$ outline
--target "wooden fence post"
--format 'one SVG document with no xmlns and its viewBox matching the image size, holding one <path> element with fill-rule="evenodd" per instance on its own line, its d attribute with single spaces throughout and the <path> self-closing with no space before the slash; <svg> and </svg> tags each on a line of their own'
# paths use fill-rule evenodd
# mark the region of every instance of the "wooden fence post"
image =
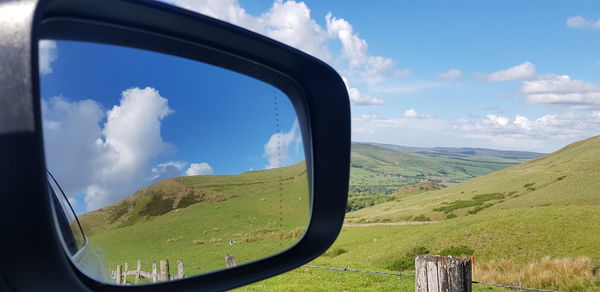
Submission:
<svg viewBox="0 0 600 292">
<path fill-rule="evenodd" d="M 469 258 L 457 257 L 459 258 L 436 256 L 420 256 L 415 259 L 416 281 L 415 292 L 439 292 L 443 291 L 454 292 L 471 292 L 472 278 L 471 262 Z"/>
<path fill-rule="evenodd" d="M 183 265 L 183 261 L 179 259 L 177 261 L 177 266 L 178 270 L 177 277 L 179 279 L 183 279 L 185 277 L 184 272 Z"/>
<path fill-rule="evenodd" d="M 156 261 L 153 261 L 152 264 L 152 278 L 153 284 L 155 281 L 156 283 L 158 279 L 157 270 L 157 266 Z"/>
<path fill-rule="evenodd" d="M 160 270 L 159 281 L 166 281 L 170 280 L 169 269 L 169 264 L 168 260 L 160 260 Z"/>
<path fill-rule="evenodd" d="M 225 264 L 226 268 L 231 268 L 236 266 L 235 259 L 233 255 L 229 254 L 228 254 L 226 255 L 225 256 Z"/>
<path fill-rule="evenodd" d="M 141 260 L 138 260 L 137 263 L 136 269 L 136 273 L 134 281 L 135 284 L 138 284 L 139 278 L 140 280 L 141 264 Z"/>
<path fill-rule="evenodd" d="M 116 284 L 119 285 L 123 283 L 121 283 L 122 279 L 122 269 L 121 265 L 117 265 L 116 278 Z"/>
</svg>

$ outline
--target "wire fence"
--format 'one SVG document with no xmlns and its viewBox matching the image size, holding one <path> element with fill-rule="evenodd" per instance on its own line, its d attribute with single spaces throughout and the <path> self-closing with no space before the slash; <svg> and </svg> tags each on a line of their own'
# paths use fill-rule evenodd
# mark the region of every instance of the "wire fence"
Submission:
<svg viewBox="0 0 600 292">
<path fill-rule="evenodd" d="M 344 272 L 355 272 L 373 274 L 380 274 L 396 276 L 401 276 L 414 277 L 414 274 L 396 273 L 377 271 L 369 271 L 354 269 L 344 268 L 328 267 L 308 265 L 303 265 L 302 267 L 332 270 L 336 270 Z M 529 291 L 552 292 L 560 292 L 562 291 L 544 289 L 530 288 L 519 286 L 498 284 L 492 283 L 488 283 L 476 281 L 472 281 L 472 283 L 476 284 L 492 286 L 512 289 L 524 291 Z"/>
</svg>

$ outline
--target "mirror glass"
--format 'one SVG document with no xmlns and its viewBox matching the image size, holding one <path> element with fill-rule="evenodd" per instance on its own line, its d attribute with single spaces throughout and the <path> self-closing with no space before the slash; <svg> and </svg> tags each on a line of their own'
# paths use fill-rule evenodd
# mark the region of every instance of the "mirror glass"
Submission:
<svg viewBox="0 0 600 292">
<path fill-rule="evenodd" d="M 276 254 L 293 246 L 304 233 L 309 220 L 310 200 L 302 135 L 294 107 L 282 91 L 261 81 L 221 68 L 195 61 L 157 53 L 128 48 L 83 42 L 44 40 L 39 42 L 42 117 L 47 169 L 56 180 L 53 194 L 64 203 L 61 209 L 74 211 L 84 233 L 81 250 L 72 254 L 73 261 L 83 272 L 96 279 L 117 284 L 142 284 L 178 279 L 244 264 Z M 59 231 L 70 230 L 57 221 Z M 64 240 L 67 251 L 73 247 Z"/>
</svg>

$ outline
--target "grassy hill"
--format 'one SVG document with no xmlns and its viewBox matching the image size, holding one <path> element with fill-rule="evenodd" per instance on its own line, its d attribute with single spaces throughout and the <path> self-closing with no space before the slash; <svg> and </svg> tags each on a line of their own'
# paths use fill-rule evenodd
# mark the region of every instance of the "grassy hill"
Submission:
<svg viewBox="0 0 600 292">
<path fill-rule="evenodd" d="M 407 196 L 399 197 L 394 201 L 377 205 L 348 214 L 347 219 L 370 221 L 401 221 L 408 220 L 412 217 L 422 215 L 433 220 L 442 220 L 448 217 L 472 215 L 476 213 L 508 209 L 547 206 L 600 206 L 600 195 L 596 190 L 600 188 L 600 180 L 595 177 L 600 171 L 600 137 L 595 137 L 586 140 L 577 142 L 551 154 L 540 157 L 522 164 L 506 168 L 499 171 L 439 190 L 421 193 L 417 196 Z"/>
<path fill-rule="evenodd" d="M 303 235 L 309 216 L 308 186 L 305 163 L 300 163 L 289 167 L 249 172 L 230 176 L 219 175 L 183 177 L 168 179 L 142 189 L 122 201 L 79 217 L 81 223 L 93 247 L 104 253 L 107 265 L 114 270 L 117 264 L 129 263 L 130 267 L 138 260 L 142 260 L 142 269 L 149 272 L 152 261 L 167 259 L 174 263 L 178 259 L 184 259 L 186 274 L 191 275 L 224 268 L 224 255 L 234 254 L 238 264 L 258 259 L 287 249 Z M 171 265 L 171 272 L 176 272 L 176 265 Z M 228 241 L 236 241 L 233 246 Z"/>
<path fill-rule="evenodd" d="M 415 148 L 393 145 L 382 144 L 352 143 L 351 166 L 350 195 L 384 195 L 391 194 L 404 186 L 426 181 L 441 183 L 448 185 L 459 183 L 472 178 L 490 173 L 503 168 L 543 155 L 539 153 L 511 151 L 502 151 L 487 149 L 455 148 Z"/>
<path fill-rule="evenodd" d="M 436 255 L 455 247 L 465 246 L 476 257 L 473 278 L 479 281 L 567 291 L 600 291 L 600 198 L 600 136 L 574 143 L 554 153 L 446 188 L 407 187 L 392 196 L 393 200 L 369 206 L 347 214 L 347 222 L 367 224 L 345 226 L 330 252 L 312 262 L 313 265 L 383 271 L 394 270 L 394 263 L 401 261 L 415 248 L 423 248 Z M 310 282 L 319 281 L 319 287 L 354 289 L 377 291 L 415 290 L 412 279 L 379 278 L 332 271 L 311 270 L 304 268 L 253 285 L 240 290 L 297 290 L 314 288 Z M 416 225 L 390 225 L 393 221 L 430 220 L 430 224 Z M 386 225 L 369 225 L 368 222 L 391 222 Z M 473 287 L 482 290 L 489 288 Z"/>
</svg>

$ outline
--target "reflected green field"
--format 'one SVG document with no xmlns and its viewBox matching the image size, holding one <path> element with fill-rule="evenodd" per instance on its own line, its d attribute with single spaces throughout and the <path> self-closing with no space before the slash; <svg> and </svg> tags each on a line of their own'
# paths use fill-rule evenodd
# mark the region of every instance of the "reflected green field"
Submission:
<svg viewBox="0 0 600 292">
<path fill-rule="evenodd" d="M 309 218 L 308 187 L 304 162 L 290 167 L 251 172 L 230 176 L 205 176 L 176 178 L 166 181 L 173 191 L 161 188 L 161 183 L 155 188 L 150 187 L 133 195 L 130 202 L 122 201 L 109 207 L 81 216 L 80 221 L 91 243 L 103 250 L 108 268 L 115 270 L 117 265 L 127 262 L 130 270 L 135 269 L 136 260 L 141 260 L 143 271 L 151 271 L 151 261 L 170 260 L 170 274 L 177 273 L 176 260 L 182 258 L 186 275 L 195 275 L 225 268 L 225 255 L 233 254 L 238 265 L 272 255 L 291 247 L 303 234 Z M 177 200 L 181 201 L 191 194 L 200 190 L 206 195 L 203 200 L 181 208 L 164 209 Z M 128 206 L 127 212 L 111 223 L 108 219 L 113 218 L 117 212 L 123 212 L 124 206 Z M 163 208 L 161 210 L 147 210 L 151 207 Z M 155 216 L 149 216 L 153 212 L 160 214 Z M 175 183 L 179 188 L 171 188 Z M 161 201 L 156 199 L 159 193 Z"/>
</svg>

